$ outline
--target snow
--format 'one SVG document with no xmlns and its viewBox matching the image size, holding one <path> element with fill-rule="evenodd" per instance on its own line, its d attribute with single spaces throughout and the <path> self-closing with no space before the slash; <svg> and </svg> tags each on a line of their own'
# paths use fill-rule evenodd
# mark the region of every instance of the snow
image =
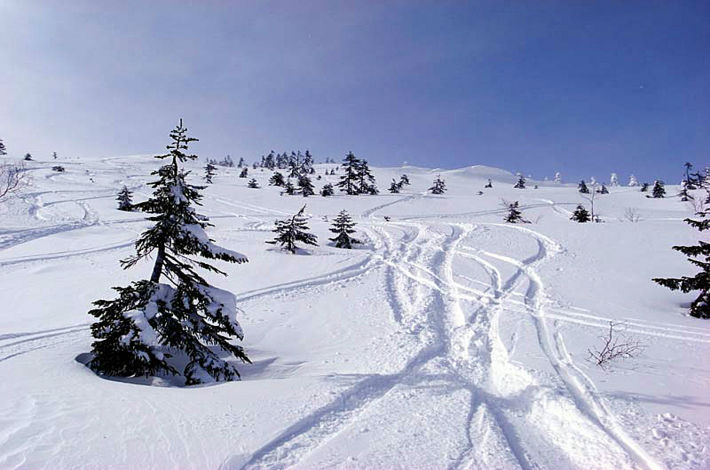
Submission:
<svg viewBox="0 0 710 470">
<path fill-rule="evenodd" d="M 267 186 L 271 171 L 249 170 L 262 188 L 249 189 L 238 168 L 219 168 L 200 208 L 215 226 L 189 232 L 205 244 L 211 238 L 251 262 L 244 264 L 217 263 L 229 276 L 206 274 L 215 308 L 236 313 L 245 335 L 243 345 L 254 364 L 236 364 L 243 381 L 187 387 L 156 381 L 134 382 L 101 379 L 78 361 L 91 349 L 91 301 L 116 296 L 110 288 L 150 276 L 149 260 L 125 272 L 117 261 L 133 253 L 133 241 L 149 224 L 141 213 L 117 211 L 115 195 L 126 184 L 137 203 L 150 196 L 150 173 L 162 162 L 147 156 L 58 161 L 68 170 L 62 174 L 51 171 L 52 162 L 27 162 L 33 181 L 21 198 L 0 203 L 0 300 L 0 398 L 0 468 L 238 469 L 242 468 L 653 469 L 710 469 L 710 366 L 710 321 L 691 318 L 685 312 L 694 295 L 674 292 L 650 282 L 651 277 L 695 274 L 694 268 L 670 246 L 696 243 L 701 234 L 682 222 L 693 210 L 674 196 L 680 188 L 668 185 L 666 199 L 649 199 L 635 187 L 609 186 L 610 194 L 596 196 L 595 208 L 605 223 L 576 224 L 568 219 L 578 203 L 588 205 L 573 185 L 527 180 L 527 190 L 513 189 L 514 174 L 482 165 L 453 170 L 415 168 L 372 168 L 382 194 L 375 196 L 279 196 L 281 188 Z M 300 257 L 269 248 L 274 220 L 294 215 L 306 203 L 312 232 L 325 241 L 334 216 L 346 209 L 357 224 L 358 249 L 343 250 L 324 243 Z M 644 344 L 643 352 L 604 371 L 587 360 L 588 350 L 598 346 L 611 321 L 619 322 L 622 333 Z M 518 201 L 530 225 L 504 225 L 501 200 Z M 412 182 L 398 194 L 386 193 L 387 184 L 405 172 Z M 435 196 L 426 191 L 440 173 L 448 192 Z M 338 174 L 313 181 L 317 189 L 338 179 Z M 623 214 L 633 207 L 642 218 L 633 224 Z M 197 175 L 202 164 L 196 160 L 186 165 Z M 320 176 L 334 164 L 315 165 Z M 491 178 L 494 187 L 476 195 Z"/>
</svg>

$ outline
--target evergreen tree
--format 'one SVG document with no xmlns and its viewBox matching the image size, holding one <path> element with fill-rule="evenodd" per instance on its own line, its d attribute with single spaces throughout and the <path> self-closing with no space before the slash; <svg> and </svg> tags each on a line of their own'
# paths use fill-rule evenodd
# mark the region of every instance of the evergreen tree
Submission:
<svg viewBox="0 0 710 470">
<path fill-rule="evenodd" d="M 606 184 L 602 184 L 600 188 L 596 191 L 600 194 L 608 194 L 609 192 L 605 185 Z"/>
<path fill-rule="evenodd" d="M 320 194 L 325 197 L 332 196 L 333 196 L 334 192 L 334 189 L 332 184 L 330 183 L 326 183 L 323 187 Z"/>
<path fill-rule="evenodd" d="M 317 246 L 317 237 L 308 232 L 309 228 L 306 222 L 306 218 L 303 214 L 306 206 L 304 205 L 299 212 L 290 219 L 284 220 L 276 220 L 274 231 L 277 235 L 274 240 L 268 241 L 265 243 L 274 244 L 279 244 L 285 249 L 295 254 L 297 249 L 296 242 L 302 242 L 309 245 Z"/>
<path fill-rule="evenodd" d="M 209 161 L 205 167 L 204 166 L 205 172 L 205 174 L 204 179 L 206 183 L 211 184 L 213 183 L 213 178 L 215 174 L 216 167 L 210 162 Z"/>
<path fill-rule="evenodd" d="M 392 181 L 392 182 L 388 190 L 389 190 L 389 192 L 394 194 L 399 193 L 401 188 L 400 183 L 396 182 L 393 178 Z"/>
<path fill-rule="evenodd" d="M 631 174 L 629 178 L 628 186 L 630 187 L 634 187 L 639 185 L 639 184 L 635 176 L 636 175 Z"/>
<path fill-rule="evenodd" d="M 292 183 L 290 178 L 287 178 L 287 180 L 284 186 L 284 192 L 288 195 L 293 195 L 296 193 L 296 189 Z"/>
<path fill-rule="evenodd" d="M 351 234 L 355 233 L 354 227 L 356 224 L 345 210 L 342 210 L 334 220 L 333 225 L 329 230 L 337 236 L 328 240 L 335 242 L 335 247 L 340 248 L 351 249 L 353 244 L 357 244 L 362 243 L 357 239 L 351 237 Z"/>
<path fill-rule="evenodd" d="M 696 189 L 696 179 L 692 176 L 690 172 L 693 167 L 693 164 L 689 162 L 684 163 L 685 171 L 685 177 L 684 181 L 686 182 L 687 188 L 688 190 L 692 190 Z M 698 180 L 697 183 L 701 183 Z"/>
<path fill-rule="evenodd" d="M 514 186 L 515 189 L 525 189 L 525 186 L 526 182 L 523 176 L 522 175 L 518 175 L 518 180 Z"/>
<path fill-rule="evenodd" d="M 237 165 L 238 168 L 242 168 L 243 167 L 245 162 L 243 157 L 240 157 L 240 158 Z"/>
<path fill-rule="evenodd" d="M 653 187 L 652 192 L 653 198 L 664 198 L 665 194 L 665 190 L 663 182 L 659 180 L 656 180 Z"/>
<path fill-rule="evenodd" d="M 612 187 L 617 186 L 619 186 L 618 176 L 617 173 L 611 173 L 610 180 L 610 184 Z"/>
<path fill-rule="evenodd" d="M 678 195 L 680 197 L 681 201 L 685 202 L 694 199 L 692 195 L 688 192 L 689 188 L 689 186 L 686 180 L 681 181 L 681 189 Z"/>
<path fill-rule="evenodd" d="M 240 173 L 239 177 L 242 178 L 247 178 L 248 176 L 248 167 L 244 166 L 246 167 L 243 167 Z"/>
<path fill-rule="evenodd" d="M 553 182 L 556 184 L 561 184 L 562 182 L 561 172 L 556 172 L 554 176 L 554 178 Z"/>
<path fill-rule="evenodd" d="M 589 194 L 590 192 L 584 180 L 581 180 L 578 186 L 578 191 L 581 193 L 585 194 Z"/>
<path fill-rule="evenodd" d="M 26 153 L 24 157 L 24 160 L 27 161 L 32 161 L 33 159 L 30 153 Z"/>
<path fill-rule="evenodd" d="M 591 221 L 591 217 L 589 212 L 580 204 L 577 207 L 573 213 L 571 220 L 581 223 L 583 223 Z"/>
<path fill-rule="evenodd" d="M 298 179 L 299 192 L 305 197 L 311 196 L 311 195 L 315 194 L 315 190 L 310 178 L 303 173 Z"/>
<path fill-rule="evenodd" d="M 438 195 L 442 194 L 446 191 L 445 182 L 439 175 L 433 182 L 433 186 L 427 189 L 433 194 L 437 194 Z"/>
<path fill-rule="evenodd" d="M 407 175 L 406 174 L 402 174 L 400 178 L 400 187 L 404 185 L 410 185 L 410 181 Z"/>
<path fill-rule="evenodd" d="M 690 263 L 701 268 L 701 271 L 693 277 L 684 276 L 680 278 L 654 278 L 653 281 L 659 284 L 674 290 L 680 290 L 685 293 L 693 291 L 700 291 L 700 295 L 690 304 L 690 315 L 699 318 L 710 319 L 710 243 L 700 240 L 697 245 L 691 246 L 673 246 L 672 249 L 680 252 L 687 256 Z M 708 211 L 698 212 L 699 220 L 688 218 L 684 221 L 700 232 L 710 229 L 710 220 Z M 704 260 L 696 259 L 697 258 L 704 258 Z"/>
<path fill-rule="evenodd" d="M 340 181 L 336 185 L 341 189 L 339 190 L 349 195 L 355 195 L 359 194 L 358 184 L 359 178 L 360 160 L 356 158 L 352 152 L 349 152 L 343 160 L 344 174 L 340 177 Z"/>
<path fill-rule="evenodd" d="M 530 222 L 522 218 L 522 213 L 519 208 L 519 203 L 520 202 L 516 201 L 512 203 L 505 203 L 505 205 L 508 210 L 508 212 L 504 218 L 504 221 L 508 223 L 528 223 Z"/>
<path fill-rule="evenodd" d="M 247 185 L 247 187 L 252 189 L 256 189 L 260 188 L 260 187 L 256 179 L 255 178 L 251 178 Z"/>
<path fill-rule="evenodd" d="M 65 172 L 65 168 L 63 166 L 59 165 L 54 165 L 56 166 L 52 166 L 52 170 L 56 172 Z"/>
<path fill-rule="evenodd" d="M 274 173 L 269 180 L 269 185 L 282 187 L 285 185 L 284 176 L 279 172 L 274 172 Z"/>
<path fill-rule="evenodd" d="M 640 191 L 643 192 L 647 192 L 649 187 L 649 183 L 644 182 L 641 187 Z"/>
<path fill-rule="evenodd" d="M 56 151 L 52 153 L 53 160 L 54 159 L 56 160 L 58 157 L 58 155 Z"/>
<path fill-rule="evenodd" d="M 235 298 L 231 293 L 211 286 L 195 269 L 199 268 L 224 275 L 219 269 L 195 257 L 238 263 L 247 262 L 246 256 L 217 246 L 207 235 L 208 218 L 195 212 L 194 205 L 200 205 L 202 187 L 186 183 L 187 173 L 178 165 L 198 156 L 186 154 L 189 143 L 198 140 L 188 136 L 181 122 L 170 134 L 173 143 L 167 146 L 169 153 L 155 157 L 170 162 L 152 173 L 159 179 L 149 184 L 154 190 L 152 198 L 133 207 L 152 215 L 148 219 L 155 224 L 143 233 L 136 243 L 136 254 L 121 262 L 125 270 L 140 261 L 155 256 L 151 279 L 134 282 L 127 287 L 117 287 L 118 298 L 111 300 L 97 300 L 89 313 L 99 319 L 90 327 L 95 340 L 92 346 L 93 357 L 88 366 L 98 373 L 110 376 L 148 376 L 160 374 L 176 374 L 184 377 L 187 385 L 236 379 L 240 376 L 234 365 L 224 359 L 227 354 L 246 362 L 250 361 L 241 347 L 230 343 L 234 338 L 243 339 L 243 333 L 236 319 L 237 308 Z M 163 276 L 170 284 L 160 283 Z"/>
<path fill-rule="evenodd" d="M 133 211 L 132 196 L 132 192 L 124 185 L 120 192 L 119 192 L 117 197 L 118 205 L 118 209 L 124 211 Z"/>
<path fill-rule="evenodd" d="M 6 147 L 2 139 L 0 139 L 0 156 L 8 155 L 7 154 Z"/>
<path fill-rule="evenodd" d="M 486 188 L 493 188 L 492 181 L 489 177 L 487 184 L 483 187 Z"/>
<path fill-rule="evenodd" d="M 361 160 L 358 168 L 358 172 L 357 176 L 358 180 L 358 186 L 357 190 L 359 194 L 371 194 L 373 195 L 378 193 L 375 182 L 375 179 L 370 170 L 368 164 L 366 160 Z"/>
</svg>

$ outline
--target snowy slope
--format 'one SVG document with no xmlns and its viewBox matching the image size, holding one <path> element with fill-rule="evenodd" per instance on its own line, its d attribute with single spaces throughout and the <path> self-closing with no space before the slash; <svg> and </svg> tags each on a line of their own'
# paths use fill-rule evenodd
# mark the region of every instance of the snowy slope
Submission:
<svg viewBox="0 0 710 470">
<path fill-rule="evenodd" d="M 513 190 L 514 175 L 481 165 L 457 170 L 432 170 L 412 167 L 373 169 L 382 193 L 378 196 L 288 197 L 266 184 L 271 172 L 249 171 L 263 187 L 249 190 L 236 169 L 220 169 L 214 183 L 206 189 L 203 210 L 215 225 L 209 234 L 222 245 L 248 254 L 249 264 L 221 266 L 230 276 L 209 278 L 237 295 L 246 337 L 243 343 L 254 364 L 240 366 L 244 381 L 198 387 L 174 387 L 158 380 L 150 387 L 142 379 L 129 382 L 102 380 L 76 360 L 91 349 L 89 303 L 113 295 L 110 288 L 148 275 L 150 265 L 122 271 L 117 261 L 132 253 L 132 242 L 148 226 L 140 214 L 116 211 L 114 198 L 123 183 L 133 190 L 138 201 L 148 196 L 149 174 L 160 162 L 145 156 L 62 162 L 66 173 L 51 172 L 52 161 L 31 163 L 32 183 L 21 199 L 0 204 L 0 301 L 0 468 L 238 469 L 242 468 L 613 469 L 710 469 L 710 322 L 685 316 L 683 306 L 693 298 L 652 284 L 650 277 L 690 274 L 693 268 L 670 245 L 696 242 L 698 234 L 681 221 L 693 211 L 677 198 L 648 199 L 636 188 L 618 187 L 596 201 L 604 224 L 575 224 L 568 216 L 581 199 L 574 185 L 541 184 L 539 189 Z M 305 203 L 321 245 L 291 256 L 266 244 L 275 219 L 294 213 Z M 587 361 L 588 349 L 598 346 L 610 320 L 618 321 L 627 336 L 643 343 L 643 353 L 606 371 Z M 329 222 L 342 208 L 352 213 L 365 244 L 354 251 L 337 249 L 327 244 Z M 502 223 L 501 199 L 520 201 L 525 217 L 535 223 L 515 226 Z M 385 191 L 391 179 L 407 172 L 413 184 L 394 196 Z M 439 173 L 446 181 L 448 193 L 435 197 L 425 191 Z M 643 219 L 635 224 L 623 219 L 626 208 L 636 208 Z M 495 188 L 476 195 L 490 177 Z M 318 189 L 337 175 L 314 181 Z M 334 166 L 318 165 L 318 174 Z"/>
</svg>

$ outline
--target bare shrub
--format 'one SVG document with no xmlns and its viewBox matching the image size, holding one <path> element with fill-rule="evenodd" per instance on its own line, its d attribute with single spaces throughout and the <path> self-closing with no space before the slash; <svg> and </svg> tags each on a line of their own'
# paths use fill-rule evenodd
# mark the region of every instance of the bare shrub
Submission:
<svg viewBox="0 0 710 470">
<path fill-rule="evenodd" d="M 20 191 L 28 182 L 27 174 L 23 165 L 21 164 L 0 164 L 0 201 Z"/>
<path fill-rule="evenodd" d="M 638 223 L 641 219 L 641 217 L 639 211 L 635 208 L 626 208 L 624 214 L 623 219 L 629 222 L 636 223 Z"/>
<path fill-rule="evenodd" d="M 601 349 L 588 349 L 589 356 L 588 360 L 605 370 L 609 370 L 617 360 L 626 359 L 635 357 L 643 351 L 643 346 L 639 341 L 627 338 L 614 330 L 621 324 L 610 321 L 608 333 L 600 338 L 603 342 Z"/>
</svg>

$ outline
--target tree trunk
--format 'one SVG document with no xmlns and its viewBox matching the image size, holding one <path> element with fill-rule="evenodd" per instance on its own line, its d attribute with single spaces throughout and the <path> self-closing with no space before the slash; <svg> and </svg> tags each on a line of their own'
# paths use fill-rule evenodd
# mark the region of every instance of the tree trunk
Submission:
<svg viewBox="0 0 710 470">
<path fill-rule="evenodd" d="M 158 252 L 155 263 L 152 273 L 151 278 L 151 282 L 158 283 L 161 275 L 165 256 L 165 247 L 164 243 L 160 243 L 158 248 Z"/>
</svg>

